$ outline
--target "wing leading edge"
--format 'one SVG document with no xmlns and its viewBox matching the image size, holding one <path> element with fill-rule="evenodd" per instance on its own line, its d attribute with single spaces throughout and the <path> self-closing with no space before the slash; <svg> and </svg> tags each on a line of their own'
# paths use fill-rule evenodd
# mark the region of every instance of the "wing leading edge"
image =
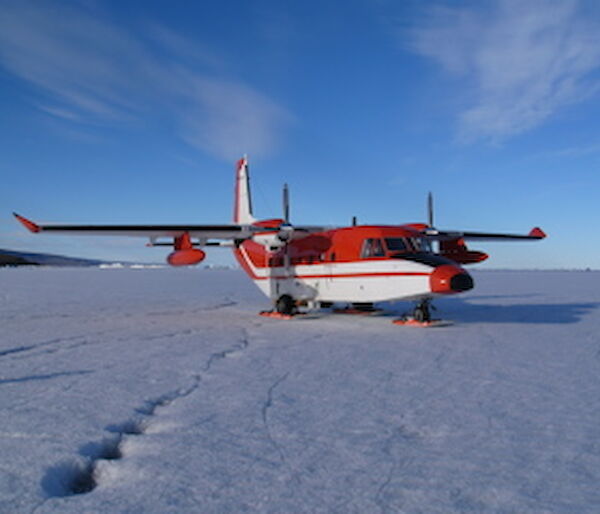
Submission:
<svg viewBox="0 0 600 514">
<path fill-rule="evenodd" d="M 166 237 L 179 237 L 186 233 L 190 236 L 201 239 L 215 239 L 230 240 L 247 239 L 260 229 L 247 225 L 230 224 L 226 225 L 60 225 L 56 224 L 46 225 L 40 225 L 16 213 L 13 213 L 17 220 L 30 231 L 36 233 L 44 232 L 57 234 L 122 236 L 155 238 Z"/>
<path fill-rule="evenodd" d="M 423 235 L 429 239 L 442 241 L 459 239 L 468 240 L 490 241 L 499 240 L 538 240 L 543 239 L 547 236 L 539 227 L 535 227 L 527 234 L 486 233 L 482 232 L 456 231 L 443 231 L 432 229 L 427 229 L 423 231 Z"/>
</svg>

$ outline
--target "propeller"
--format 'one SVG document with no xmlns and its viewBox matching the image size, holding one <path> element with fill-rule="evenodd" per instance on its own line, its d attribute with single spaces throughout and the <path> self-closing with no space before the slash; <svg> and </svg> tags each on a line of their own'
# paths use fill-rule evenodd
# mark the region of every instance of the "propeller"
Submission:
<svg viewBox="0 0 600 514">
<path fill-rule="evenodd" d="M 291 240 L 294 230 L 294 229 L 290 222 L 290 211 L 289 192 L 289 188 L 287 182 L 283 187 L 282 203 L 283 211 L 283 222 L 279 228 L 278 239 L 283 242 L 287 244 Z"/>
<path fill-rule="evenodd" d="M 278 239 L 284 243 L 283 251 L 284 253 L 284 266 L 287 272 L 290 267 L 290 258 L 288 245 L 293 236 L 294 229 L 290 222 L 290 213 L 289 190 L 288 185 L 286 182 L 283 187 L 282 197 L 283 217 L 284 222 L 280 225 L 280 229 L 278 235 Z"/>
<path fill-rule="evenodd" d="M 438 230 L 434 226 L 434 211 L 433 194 L 429 191 L 427 199 L 427 227 L 423 232 L 430 235 L 434 235 L 438 234 Z"/>
<path fill-rule="evenodd" d="M 427 205 L 428 219 L 428 224 L 429 228 L 433 229 L 434 223 L 433 202 L 433 196 L 431 192 L 429 192 L 428 195 Z"/>
<path fill-rule="evenodd" d="M 283 217 L 285 225 L 290 223 L 289 218 L 290 211 L 289 200 L 289 190 L 288 185 L 286 182 L 283 187 Z"/>
</svg>

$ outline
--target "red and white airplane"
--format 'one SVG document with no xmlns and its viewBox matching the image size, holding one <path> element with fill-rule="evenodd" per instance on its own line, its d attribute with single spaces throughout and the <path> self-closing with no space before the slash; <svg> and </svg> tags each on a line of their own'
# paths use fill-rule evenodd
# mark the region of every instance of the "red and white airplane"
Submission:
<svg viewBox="0 0 600 514">
<path fill-rule="evenodd" d="M 276 316 L 287 317 L 296 314 L 298 306 L 328 307 L 337 302 L 352 303 L 355 311 L 369 311 L 376 302 L 403 300 L 417 301 L 411 321 L 426 324 L 431 321 L 430 302 L 435 297 L 460 293 L 474 288 L 473 278 L 460 265 L 484 261 L 489 255 L 467 249 L 465 240 L 538 240 L 546 237 L 542 229 L 534 228 L 526 235 L 437 230 L 433 226 L 432 202 L 430 194 L 428 223 L 412 223 L 401 225 L 379 225 L 336 227 L 300 226 L 289 223 L 288 189 L 284 186 L 284 219 L 257 220 L 253 217 L 247 157 L 237 161 L 235 186 L 233 224 L 219 225 L 39 225 L 15 213 L 16 217 L 30 232 L 79 235 L 138 236 L 149 237 L 149 246 L 173 246 L 173 252 L 168 255 L 167 262 L 174 266 L 199 264 L 206 256 L 199 247 L 214 246 L 232 246 L 237 261 L 255 283 L 273 302 Z M 437 247 L 434 253 L 432 242 Z"/>
</svg>

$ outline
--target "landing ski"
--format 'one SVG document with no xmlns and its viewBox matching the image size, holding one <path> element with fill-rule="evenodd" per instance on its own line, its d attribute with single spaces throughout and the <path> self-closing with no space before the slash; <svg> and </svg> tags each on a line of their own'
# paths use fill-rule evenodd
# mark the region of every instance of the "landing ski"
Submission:
<svg viewBox="0 0 600 514">
<path fill-rule="evenodd" d="M 450 326 L 454 324 L 451 320 L 446 320 L 438 319 L 426 321 L 419 321 L 413 318 L 400 318 L 392 321 L 393 324 L 402 326 L 415 327 L 426 328 L 439 327 Z"/>
</svg>

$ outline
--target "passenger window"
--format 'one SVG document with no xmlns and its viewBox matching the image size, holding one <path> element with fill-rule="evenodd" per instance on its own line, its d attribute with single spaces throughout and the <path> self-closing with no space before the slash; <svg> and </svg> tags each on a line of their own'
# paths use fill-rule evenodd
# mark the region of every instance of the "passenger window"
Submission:
<svg viewBox="0 0 600 514">
<path fill-rule="evenodd" d="M 404 238 L 386 238 L 385 241 L 387 248 L 389 252 L 407 252 L 408 248 L 407 244 Z"/>
<path fill-rule="evenodd" d="M 380 239 L 375 239 L 373 243 L 373 256 L 376 257 L 380 257 L 385 256 L 385 252 L 383 248 L 382 240 Z"/>
<path fill-rule="evenodd" d="M 370 239 L 365 239 L 361 253 L 361 257 L 363 258 L 380 257 L 385 256 L 385 252 L 383 248 L 382 240 L 380 239 L 368 238 Z"/>
<path fill-rule="evenodd" d="M 418 238 L 414 237 L 416 238 L 411 238 L 411 242 L 413 246 L 417 252 L 423 252 L 430 253 L 432 252 L 432 248 L 430 243 L 427 239 L 423 238 Z"/>
</svg>

